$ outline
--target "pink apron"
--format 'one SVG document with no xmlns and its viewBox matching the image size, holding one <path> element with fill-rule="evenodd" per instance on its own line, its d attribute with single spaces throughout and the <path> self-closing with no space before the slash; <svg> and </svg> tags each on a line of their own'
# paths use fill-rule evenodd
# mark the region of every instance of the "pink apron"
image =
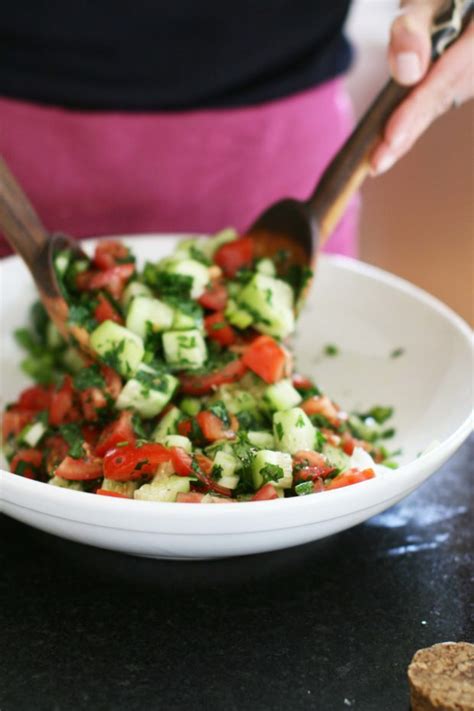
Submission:
<svg viewBox="0 0 474 711">
<path fill-rule="evenodd" d="M 47 228 L 80 237 L 152 232 L 178 232 L 211 233 L 229 225 L 243 231 L 265 206 L 284 196 L 307 197 L 327 163 L 344 140 L 352 126 L 352 112 L 343 81 L 336 79 L 319 87 L 279 100 L 244 108 L 145 113 L 74 111 L 0 98 L 0 151 L 26 190 Z M 353 201 L 329 243 L 328 251 L 352 255 L 357 251 L 357 201 Z M 10 252 L 0 235 L 0 257 Z"/>
</svg>

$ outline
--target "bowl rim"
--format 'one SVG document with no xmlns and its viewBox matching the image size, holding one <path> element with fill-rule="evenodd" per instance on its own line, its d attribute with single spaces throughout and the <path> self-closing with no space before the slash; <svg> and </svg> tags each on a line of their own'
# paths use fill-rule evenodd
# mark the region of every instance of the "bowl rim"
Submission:
<svg viewBox="0 0 474 711">
<path fill-rule="evenodd" d="M 425 470 L 436 463 L 441 451 L 453 451 L 466 439 L 473 427 L 473 411 L 471 411 L 456 430 L 430 450 L 419 457 L 401 466 L 392 474 L 359 483 L 357 487 L 350 486 L 326 492 L 323 500 L 317 496 L 306 496 L 255 502 L 235 502 L 242 505 L 220 506 L 209 504 L 196 506 L 180 505 L 175 502 L 138 501 L 134 499 L 121 499 L 96 496 L 59 487 L 48 486 L 44 483 L 13 476 L 4 469 L 0 469 L 0 501 L 7 501 L 4 492 L 5 485 L 15 494 L 9 502 L 24 508 L 32 508 L 20 503 L 22 495 L 31 495 L 38 486 L 37 500 L 42 510 L 56 504 L 66 505 L 70 502 L 76 502 L 75 508 L 84 508 L 95 514 L 109 514 L 112 510 L 125 513 L 135 512 L 136 516 L 146 518 L 155 512 L 167 519 L 171 515 L 174 520 L 200 521 L 209 518 L 209 506 L 213 511 L 213 519 L 220 521 L 225 518 L 242 516 L 244 511 L 248 511 L 244 518 L 260 518 L 263 511 L 274 514 L 284 510 L 287 514 L 322 508 L 325 501 L 342 507 L 345 502 L 354 501 L 364 492 L 375 492 L 379 488 L 387 489 L 387 496 L 382 499 L 377 498 L 377 504 L 396 498 L 398 492 L 412 491 L 425 477 L 413 477 L 423 462 Z M 436 297 L 405 279 L 375 266 L 354 258 L 336 254 L 321 254 L 322 261 L 337 265 L 350 272 L 363 275 L 405 294 L 426 305 L 454 327 L 464 339 L 474 359 L 474 345 L 471 328 L 458 314 Z M 93 247 L 96 242 L 111 239 L 149 240 L 166 238 L 179 239 L 190 237 L 189 233 L 151 233 L 141 234 L 93 237 L 82 240 L 86 247 Z M 353 508 L 349 506 L 339 516 L 354 515 L 375 505 L 369 496 L 365 506 Z M 16 254 L 0 260 L 0 273 L 12 263 L 21 261 Z M 319 523 L 337 518 L 329 514 L 327 518 L 316 518 Z M 99 525 L 108 528 L 117 528 L 102 519 Z M 64 516 L 65 520 L 82 520 Z M 413 482 L 413 487 L 400 485 Z M 87 500 L 90 506 L 85 506 Z"/>
</svg>

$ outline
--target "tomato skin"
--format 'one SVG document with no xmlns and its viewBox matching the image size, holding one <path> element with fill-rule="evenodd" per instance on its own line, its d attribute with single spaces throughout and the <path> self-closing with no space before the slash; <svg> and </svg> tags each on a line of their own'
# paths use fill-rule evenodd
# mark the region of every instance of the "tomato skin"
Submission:
<svg viewBox="0 0 474 711">
<path fill-rule="evenodd" d="M 52 396 L 52 387 L 33 386 L 23 390 L 18 400 L 17 405 L 19 409 L 32 410 L 38 412 L 48 409 L 50 405 Z"/>
<path fill-rule="evenodd" d="M 238 421 L 233 415 L 231 418 L 231 423 L 229 427 L 225 426 L 222 420 L 213 413 L 209 411 L 200 411 L 196 417 L 196 420 L 202 432 L 205 439 L 211 442 L 223 439 L 235 439 L 236 433 L 238 429 Z"/>
<path fill-rule="evenodd" d="M 4 442 L 11 436 L 17 437 L 25 426 L 31 422 L 37 414 L 35 410 L 20 409 L 18 406 L 14 406 L 7 410 L 3 413 L 2 422 L 2 438 Z"/>
<path fill-rule="evenodd" d="M 217 281 L 211 283 L 206 289 L 203 294 L 199 297 L 198 302 L 203 308 L 213 311 L 222 311 L 226 308 L 228 299 L 228 292 L 226 286 L 222 283 Z"/>
<path fill-rule="evenodd" d="M 303 402 L 300 406 L 305 412 L 309 416 L 317 414 L 323 415 L 334 427 L 339 427 L 341 420 L 338 409 L 336 407 L 327 396 L 313 396 Z"/>
<path fill-rule="evenodd" d="M 123 243 L 113 240 L 107 240 L 99 243 L 96 247 L 94 256 L 92 261 L 95 267 L 101 270 L 105 270 L 111 268 L 116 265 L 117 260 L 126 259 L 129 255 L 129 250 Z"/>
<path fill-rule="evenodd" d="M 242 378 L 247 369 L 241 358 L 228 363 L 219 370 L 208 374 L 202 375 L 181 374 L 179 377 L 181 384 L 181 389 L 185 394 L 197 396 L 208 394 L 221 385 L 238 381 Z"/>
<path fill-rule="evenodd" d="M 310 379 L 296 373 L 294 373 L 292 377 L 292 383 L 295 388 L 299 390 L 307 390 L 313 388 L 313 384 Z"/>
<path fill-rule="evenodd" d="M 73 412 L 73 386 L 71 376 L 65 376 L 62 386 L 57 390 L 52 393 L 49 414 L 49 423 L 53 426 L 59 426 L 67 421 L 71 421 L 71 412 Z"/>
<path fill-rule="evenodd" d="M 260 489 L 254 495 L 251 499 L 251 501 L 256 501 L 273 500 L 279 498 L 275 488 L 271 483 L 267 483 Z"/>
<path fill-rule="evenodd" d="M 175 473 L 180 476 L 190 476 L 193 472 L 193 468 L 192 466 L 193 460 L 191 455 L 183 449 L 179 447 L 175 447 L 171 449 L 171 460 Z"/>
<path fill-rule="evenodd" d="M 133 274 L 136 266 L 132 263 L 126 263 L 117 265 L 102 271 L 89 271 L 79 274 L 76 278 L 76 286 L 81 291 L 92 291 L 102 289 L 106 290 L 111 296 L 117 300 L 121 297 L 127 281 Z"/>
<path fill-rule="evenodd" d="M 214 256 L 214 261 L 224 272 L 228 277 L 233 278 L 241 268 L 251 265 L 254 257 L 254 244 L 252 238 L 244 236 L 236 240 L 222 245 L 217 251 Z"/>
<path fill-rule="evenodd" d="M 269 384 L 275 383 L 284 377 L 287 358 L 285 350 L 270 336 L 263 335 L 256 338 L 249 346 L 246 350 L 243 356 L 243 363 L 265 381 Z"/>
<path fill-rule="evenodd" d="M 110 449 L 115 449 L 117 444 L 121 442 L 127 442 L 130 446 L 134 447 L 136 443 L 136 437 L 133 429 L 132 420 L 133 415 L 131 411 L 124 410 L 116 420 L 110 423 L 105 427 L 100 436 L 97 444 L 95 448 L 95 453 L 102 458 Z"/>
<path fill-rule="evenodd" d="M 102 460 L 92 456 L 88 456 L 79 459 L 75 459 L 69 456 L 66 456 L 56 470 L 55 474 L 60 477 L 68 480 L 77 481 L 93 480 L 102 476 Z"/>
<path fill-rule="evenodd" d="M 184 493 L 182 492 L 177 494 L 176 502 L 181 503 L 191 503 L 196 504 L 201 503 L 204 496 L 205 495 L 197 492 L 192 492 Z"/>
<path fill-rule="evenodd" d="M 11 461 L 10 468 L 13 473 L 16 473 L 18 466 L 21 462 L 26 462 L 29 466 L 25 467 L 22 476 L 29 479 L 36 479 L 38 474 L 37 470 L 41 468 L 43 457 L 42 452 L 36 449 L 20 449 L 15 455 Z"/>
<path fill-rule="evenodd" d="M 372 468 L 368 468 L 363 470 L 352 469 L 338 475 L 326 485 L 325 489 L 330 490 L 340 488 L 362 482 L 371 479 L 375 477 L 375 473 Z"/>
<path fill-rule="evenodd" d="M 334 471 L 334 467 L 329 466 L 323 455 L 319 453 L 311 451 L 298 451 L 293 456 L 293 465 L 299 467 L 294 473 L 294 484 L 312 480 L 314 482 L 323 479 Z"/>
<path fill-rule="evenodd" d="M 204 323 L 208 338 L 212 339 L 223 347 L 227 347 L 234 344 L 237 339 L 236 331 L 228 324 L 222 311 L 217 312 L 204 318 Z"/>
<path fill-rule="evenodd" d="M 122 381 L 120 375 L 114 370 L 110 367 L 103 364 L 100 369 L 106 384 L 106 389 L 111 398 L 115 400 L 117 399 L 122 389 Z"/>
<path fill-rule="evenodd" d="M 120 324 L 124 323 L 123 319 L 121 315 L 114 307 L 110 302 L 103 294 L 99 293 L 98 296 L 98 303 L 94 311 L 94 317 L 97 322 L 101 323 L 107 320 L 110 320 L 116 323 Z"/>
<path fill-rule="evenodd" d="M 87 421 L 94 422 L 99 419 L 99 415 L 98 411 L 107 407 L 107 401 L 102 391 L 96 387 L 91 387 L 84 390 L 79 393 L 79 398 L 83 415 Z"/>
<path fill-rule="evenodd" d="M 47 438 L 44 446 L 46 453 L 46 467 L 48 472 L 52 472 L 53 469 L 59 465 L 68 454 L 69 450 L 69 447 L 66 441 L 59 435 L 53 435 Z"/>
<path fill-rule="evenodd" d="M 106 489 L 99 488 L 94 492 L 98 495 L 113 497 L 118 498 L 126 499 L 131 498 L 127 496 L 118 492 L 106 490 Z"/>
<path fill-rule="evenodd" d="M 137 479 L 146 474 L 154 474 L 160 464 L 171 461 L 171 451 L 159 443 L 149 443 L 139 447 L 129 446 L 119 447 L 109 450 L 106 454 L 103 461 L 104 477 L 118 481 L 128 481 Z"/>
</svg>

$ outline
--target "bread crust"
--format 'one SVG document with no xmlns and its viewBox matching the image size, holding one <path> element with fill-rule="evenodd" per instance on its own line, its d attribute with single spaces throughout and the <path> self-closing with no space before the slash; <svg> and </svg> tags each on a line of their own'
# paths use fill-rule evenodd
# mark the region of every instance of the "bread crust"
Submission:
<svg viewBox="0 0 474 711">
<path fill-rule="evenodd" d="M 412 711 L 474 711 L 474 645 L 467 642 L 448 642 L 438 644 L 417 651 L 408 668 L 408 677 L 410 688 Z"/>
</svg>

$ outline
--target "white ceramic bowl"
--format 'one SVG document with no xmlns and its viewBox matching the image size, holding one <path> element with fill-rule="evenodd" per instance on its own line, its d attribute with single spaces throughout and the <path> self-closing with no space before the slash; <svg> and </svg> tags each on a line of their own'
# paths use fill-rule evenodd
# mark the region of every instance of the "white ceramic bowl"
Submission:
<svg viewBox="0 0 474 711">
<path fill-rule="evenodd" d="M 468 436 L 472 425 L 472 341 L 469 327 L 443 304 L 409 283 L 368 265 L 343 257 L 323 257 L 320 261 L 317 278 L 305 312 L 300 321 L 295 345 L 300 371 L 314 376 L 324 390 L 347 409 L 367 408 L 374 404 L 395 405 L 397 434 L 394 445 L 402 447 L 401 468 L 381 477 L 343 489 L 306 497 L 228 506 L 172 504 L 113 499 L 62 489 L 0 472 L 1 500 L 5 514 L 50 533 L 87 544 L 143 556 L 186 559 L 234 556 L 280 549 L 315 540 L 358 524 L 398 502 L 419 486 L 447 460 Z M 17 366 L 21 355 L 10 333 L 24 323 L 35 290 L 25 268 L 16 256 L 0 261 L 1 305 L 1 405 L 15 398 L 26 383 Z M 129 240 L 140 259 L 156 259 L 169 253 L 176 238 L 150 235 Z M 323 356 L 323 346 L 334 342 L 340 350 L 338 357 Z M 390 354 L 395 348 L 404 348 L 404 355 L 391 359 Z M 425 455 L 418 454 L 435 443 Z"/>
</svg>

